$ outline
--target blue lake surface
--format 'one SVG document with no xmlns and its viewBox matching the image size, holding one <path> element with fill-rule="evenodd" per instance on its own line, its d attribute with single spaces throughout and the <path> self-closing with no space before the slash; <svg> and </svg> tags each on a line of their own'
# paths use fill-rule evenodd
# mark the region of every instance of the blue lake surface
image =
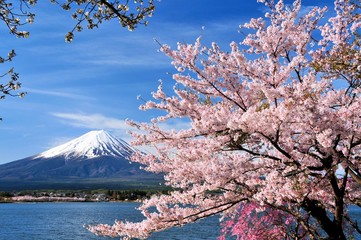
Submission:
<svg viewBox="0 0 361 240">
<path fill-rule="evenodd" d="M 104 240 L 112 238 L 99 237 L 87 231 L 82 225 L 91 224 L 105 223 L 112 224 L 116 218 L 120 220 L 140 221 L 143 217 L 136 208 L 140 203 L 108 202 L 94 203 L 91 202 L 87 203 L 22 203 L 0 204 L 0 240 Z M 153 240 L 215 240 L 220 232 L 218 216 L 202 220 L 196 223 L 187 225 L 181 228 L 174 228 L 163 232 L 155 233 L 148 239 Z M 361 208 L 352 205 L 349 210 L 354 218 L 358 220 L 358 224 L 361 225 Z M 357 240 L 361 238 L 360 236 L 355 236 Z"/>
<path fill-rule="evenodd" d="M 87 224 L 107 223 L 112 224 L 115 219 L 125 219 L 133 221 L 140 221 L 142 217 L 141 213 L 135 208 L 139 206 L 139 203 L 109 202 L 94 203 L 90 202 L 88 203 L 22 203 L 0 204 L 0 240 L 81 240 L 100 240 L 113 239 L 115 238 L 98 237 L 86 230 L 83 226 Z M 176 228 L 154 234 L 148 239 L 155 240 L 211 240 L 216 239 L 220 232 L 218 217 L 212 217 L 180 228 Z"/>
</svg>

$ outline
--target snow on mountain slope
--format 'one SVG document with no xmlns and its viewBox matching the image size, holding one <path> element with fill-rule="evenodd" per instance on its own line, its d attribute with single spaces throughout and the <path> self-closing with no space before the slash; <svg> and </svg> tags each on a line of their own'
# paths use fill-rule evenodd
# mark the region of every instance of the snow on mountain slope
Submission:
<svg viewBox="0 0 361 240">
<path fill-rule="evenodd" d="M 126 158 L 136 151 L 128 144 L 124 141 L 115 137 L 114 137 L 107 132 L 103 130 L 99 130 L 97 131 L 91 131 L 77 138 L 66 143 L 46 151 L 35 156 L 33 159 L 42 158 L 50 158 L 62 156 L 67 159 L 76 158 L 93 158 L 101 156 L 106 156 L 121 157 Z"/>
</svg>

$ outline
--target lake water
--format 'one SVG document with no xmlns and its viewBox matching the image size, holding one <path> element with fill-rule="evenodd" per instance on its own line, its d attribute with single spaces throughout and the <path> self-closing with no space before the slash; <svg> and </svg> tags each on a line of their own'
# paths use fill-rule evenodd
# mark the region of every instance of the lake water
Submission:
<svg viewBox="0 0 361 240">
<path fill-rule="evenodd" d="M 143 218 L 139 211 L 135 209 L 140 203 L 101 202 L 99 203 L 90 202 L 88 203 L 26 203 L 0 204 L 0 240 L 103 240 L 112 238 L 100 237 L 96 236 L 85 229 L 82 225 L 89 224 L 104 223 L 113 224 L 115 219 L 126 219 L 134 221 L 139 221 Z M 218 217 L 212 217 L 193 224 L 187 225 L 181 228 L 176 228 L 154 234 L 148 239 L 157 240 L 211 240 L 216 239 L 219 234 L 219 222 Z"/>
<path fill-rule="evenodd" d="M 126 219 L 134 221 L 141 221 L 142 215 L 135 209 L 140 203 L 123 203 L 118 202 L 114 203 L 107 202 L 95 203 L 90 202 L 88 203 L 26 203 L 0 204 L 0 240 L 105 240 L 111 238 L 98 237 L 87 231 L 82 225 L 89 224 L 105 223 L 112 224 L 115 219 Z M 195 223 L 187 225 L 181 228 L 174 228 L 166 231 L 153 234 L 149 239 L 154 240 L 215 240 L 220 232 L 218 217 L 212 217 Z M 361 212 L 359 207 L 351 207 L 350 211 L 354 217 L 358 220 L 358 224 L 361 225 Z M 356 236 L 357 240 L 361 238 Z"/>
</svg>

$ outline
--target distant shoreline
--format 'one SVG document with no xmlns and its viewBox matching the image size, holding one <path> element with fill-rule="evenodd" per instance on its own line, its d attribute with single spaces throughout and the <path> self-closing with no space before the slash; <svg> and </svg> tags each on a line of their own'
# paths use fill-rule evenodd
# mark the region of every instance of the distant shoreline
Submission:
<svg viewBox="0 0 361 240">
<path fill-rule="evenodd" d="M 63 201 L 64 200 L 56 201 L 37 201 L 33 200 L 35 201 L 0 201 L 0 204 L 12 204 L 29 203 L 91 203 L 106 203 L 104 202 L 111 203 L 128 203 L 126 202 L 132 203 L 137 202 L 141 202 L 141 200 L 137 200 L 121 201 L 88 201 L 90 200 L 84 201 L 67 201 L 69 200 Z"/>
<path fill-rule="evenodd" d="M 50 198 L 52 197 L 45 198 L 41 197 L 41 198 L 34 197 L 30 198 L 28 196 L 24 196 L 27 198 L 23 198 L 19 199 L 18 197 L 8 198 L 10 199 L 4 199 L 0 200 L 0 204 L 5 203 L 40 203 L 57 202 L 61 203 L 66 202 L 72 202 L 70 203 L 79 202 L 79 203 L 86 202 L 140 202 L 143 200 L 142 199 L 122 200 L 106 200 L 108 199 L 100 200 L 91 199 L 75 198 L 62 197 Z"/>
<path fill-rule="evenodd" d="M 152 195 L 165 194 L 169 194 L 169 190 L 164 189 L 160 191 L 154 190 L 106 190 L 102 190 L 80 191 L 71 191 L 67 190 L 59 191 L 44 190 L 40 191 L 4 192 L 0 192 L 0 203 L 25 203 L 58 202 L 139 202 L 145 199 L 149 199 Z"/>
</svg>

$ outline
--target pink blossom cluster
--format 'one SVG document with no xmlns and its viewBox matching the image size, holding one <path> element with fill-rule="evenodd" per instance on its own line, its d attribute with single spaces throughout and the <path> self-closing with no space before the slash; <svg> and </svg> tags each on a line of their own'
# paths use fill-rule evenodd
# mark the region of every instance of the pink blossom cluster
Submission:
<svg viewBox="0 0 361 240">
<path fill-rule="evenodd" d="M 236 240 L 245 239 L 253 240 L 266 239 L 285 239 L 288 237 L 293 237 L 292 229 L 291 225 L 295 223 L 294 217 L 290 214 L 270 208 L 260 206 L 255 203 L 244 203 L 240 208 L 237 213 L 227 217 L 230 218 L 226 220 L 221 224 L 223 225 L 222 234 L 217 240 L 226 240 L 226 236 L 229 234 L 237 237 Z M 298 233 L 303 232 L 302 228 L 298 229 Z"/>
<path fill-rule="evenodd" d="M 214 42 L 210 48 L 202 46 L 200 37 L 194 44 L 179 43 L 176 51 L 165 45 L 161 50 L 172 59 L 172 63 L 178 72 L 172 76 L 176 83 L 173 94 L 164 91 L 161 83 L 157 91 L 153 93 L 154 101 L 149 101 L 140 107 L 144 110 L 160 109 L 164 114 L 147 123 L 128 122 L 142 131 L 131 132 L 135 139 L 134 145 L 153 146 L 155 152 L 147 154 L 138 153 L 131 157 L 133 161 L 146 165 L 146 170 L 165 174 L 166 184 L 174 189 L 169 195 L 155 196 L 143 202 L 140 209 L 145 217 L 144 221 L 137 223 L 118 221 L 112 226 L 107 225 L 89 226 L 89 230 L 100 235 L 117 236 L 127 238 L 146 238 L 153 232 L 189 223 L 216 214 L 222 214 L 225 218 L 223 235 L 230 232 L 240 239 L 260 239 L 264 236 L 280 236 L 280 238 L 315 239 L 326 237 L 330 239 L 346 239 L 347 228 L 361 232 L 358 226 L 346 211 L 347 205 L 360 203 L 360 196 L 361 104 L 360 37 L 357 33 L 360 26 L 360 6 L 349 0 L 335 0 L 335 15 L 322 24 L 327 8 L 316 7 L 301 16 L 301 0 L 296 0 L 291 7 L 282 1 L 262 0 L 270 8 L 265 17 L 254 19 L 240 26 L 250 32 L 240 44 L 232 42 L 229 51 L 224 51 Z M 162 129 L 162 123 L 177 120 L 189 123 L 189 129 L 177 130 Z M 335 82 L 342 84 L 342 88 L 336 87 Z"/>
</svg>

